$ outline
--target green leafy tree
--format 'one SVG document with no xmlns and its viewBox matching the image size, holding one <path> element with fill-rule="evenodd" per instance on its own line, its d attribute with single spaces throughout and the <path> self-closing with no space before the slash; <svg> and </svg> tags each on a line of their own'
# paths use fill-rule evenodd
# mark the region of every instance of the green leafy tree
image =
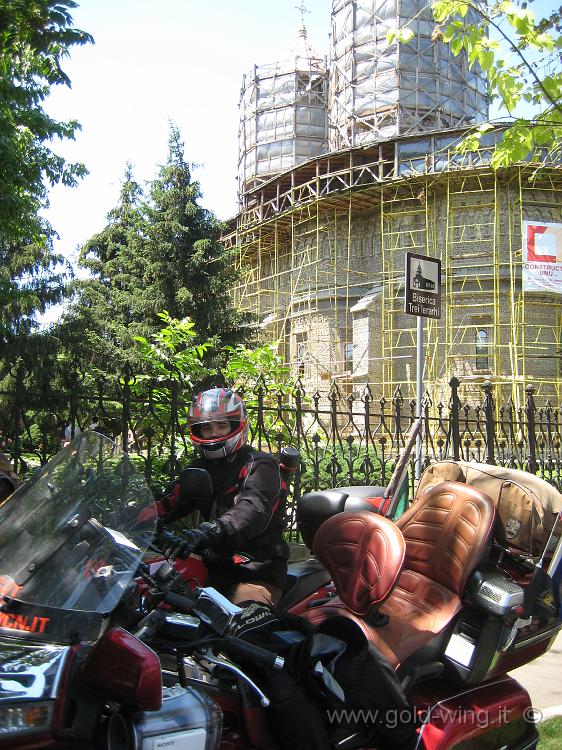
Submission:
<svg viewBox="0 0 562 750">
<path fill-rule="evenodd" d="M 152 302 L 154 313 L 166 309 L 174 319 L 191 318 L 202 341 L 217 337 L 221 345 L 234 344 L 248 336 L 245 317 L 236 310 L 232 304 L 230 291 L 235 277 L 235 264 L 234 251 L 227 251 L 220 241 L 222 227 L 213 214 L 198 204 L 201 197 L 199 184 L 192 179 L 190 167 L 185 158 L 184 147 L 177 126 L 170 125 L 168 158 L 151 186 L 147 217 L 148 242 L 151 265 L 151 282 L 144 292 Z"/>
<path fill-rule="evenodd" d="M 44 313 L 49 305 L 60 302 L 64 295 L 64 290 L 69 271 L 66 261 L 59 255 L 54 254 L 50 230 L 45 226 L 45 235 L 37 240 L 21 241 L 10 243 L 0 238 L 0 298 L 2 302 L 0 306 L 0 342 L 3 346 L 3 359 L 11 363 L 18 353 L 27 348 L 27 337 L 37 326 L 36 313 Z"/>
<path fill-rule="evenodd" d="M 227 359 L 221 371 L 224 380 L 235 390 L 246 393 L 254 392 L 261 384 L 271 394 L 289 395 L 295 387 L 295 382 L 289 367 L 285 365 L 274 344 L 266 344 L 262 346 L 249 347 L 239 342 L 235 347 L 231 346 L 224 347 Z"/>
<path fill-rule="evenodd" d="M 228 346 L 224 348 L 227 358 L 220 372 L 224 382 L 242 395 L 248 409 L 251 437 L 260 445 L 264 442 L 271 448 L 276 445 L 290 445 L 295 431 L 295 414 L 288 406 L 288 398 L 293 392 L 296 384 L 289 367 L 285 365 L 274 344 L 267 344 L 260 346 L 250 347 L 239 343 L 236 347 Z"/>
<path fill-rule="evenodd" d="M 497 168 L 530 158 L 536 162 L 559 161 L 562 147 L 562 38 L 560 34 L 561 9 L 555 9 L 547 16 L 538 19 L 525 1 L 493 0 L 474 2 L 463 0 L 435 0 L 431 3 L 435 20 L 439 24 L 433 37 L 448 43 L 456 55 L 465 49 L 471 66 L 479 65 L 487 75 L 490 101 L 495 104 L 503 122 L 509 123 L 495 149 L 491 164 Z M 484 134 L 493 128 L 493 123 L 481 123 L 461 143 L 459 150 L 464 152 L 476 150 Z M 412 30 L 406 27 L 390 34 L 388 39 L 406 42 L 412 37 Z M 478 21 L 468 22 L 466 17 L 470 9 Z"/>
<path fill-rule="evenodd" d="M 205 353 L 214 346 L 213 340 L 197 343 L 197 335 L 193 321 L 189 318 L 179 320 L 172 318 L 166 310 L 157 315 L 164 324 L 160 331 L 152 335 L 150 341 L 141 336 L 135 337 L 139 354 L 149 368 L 149 374 L 145 378 L 155 377 L 161 381 L 170 382 L 174 381 L 188 388 L 192 388 L 198 382 L 215 373 L 204 365 L 203 360 Z"/>
<path fill-rule="evenodd" d="M 38 212 L 48 204 L 48 187 L 57 183 L 73 186 L 86 171 L 84 165 L 68 163 L 51 149 L 53 140 L 73 138 L 79 126 L 75 121 L 58 122 L 45 112 L 43 105 L 54 85 L 71 85 L 61 66 L 71 47 L 92 41 L 90 35 L 72 27 L 72 18 L 69 11 L 77 5 L 71 0 L 30 0 L 23 2 L 0 0 L 0 292 L 3 304 L 0 310 L 0 341 L 20 336 L 33 327 L 35 311 L 43 312 L 48 304 L 60 300 L 63 288 L 61 275 L 52 272 L 59 259 L 52 251 L 53 230 Z"/>
</svg>

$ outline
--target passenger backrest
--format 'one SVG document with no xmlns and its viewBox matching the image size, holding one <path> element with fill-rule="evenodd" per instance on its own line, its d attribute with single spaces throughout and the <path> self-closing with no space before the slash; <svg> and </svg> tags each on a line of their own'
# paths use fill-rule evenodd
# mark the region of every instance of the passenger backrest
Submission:
<svg viewBox="0 0 562 750">
<path fill-rule="evenodd" d="M 404 569 L 420 574 L 442 585 L 460 596 L 468 577 L 480 560 L 491 538 L 495 517 L 495 508 L 490 498 L 479 490 L 459 482 L 441 482 L 434 486 L 427 486 L 417 502 L 398 519 L 397 524 L 406 540 L 406 555 Z"/>
</svg>

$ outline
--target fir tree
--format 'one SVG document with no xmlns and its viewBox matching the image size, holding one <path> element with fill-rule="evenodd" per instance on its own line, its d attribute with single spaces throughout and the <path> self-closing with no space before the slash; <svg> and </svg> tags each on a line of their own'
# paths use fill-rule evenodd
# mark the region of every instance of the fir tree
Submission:
<svg viewBox="0 0 562 750">
<path fill-rule="evenodd" d="M 143 212 L 142 190 L 134 178 L 130 163 L 126 168 L 118 203 L 109 213 L 107 226 L 82 247 L 79 258 L 79 266 L 88 272 L 88 277 L 73 283 L 74 300 L 57 331 L 66 346 L 87 370 L 111 371 L 128 364 L 134 367 L 137 361 L 134 337 L 138 335 L 146 336 L 154 330 L 157 322 L 151 311 L 152 305 L 144 290 L 151 275 L 146 246 L 146 230 Z"/>
<path fill-rule="evenodd" d="M 230 289 L 235 279 L 233 254 L 225 250 L 220 240 L 222 226 L 210 212 L 199 205 L 200 191 L 198 183 L 193 181 L 178 129 L 171 125 L 168 160 L 152 183 L 148 200 L 144 200 L 142 190 L 134 179 L 130 165 L 126 169 L 118 205 L 109 213 L 107 226 L 84 245 L 80 255 L 80 266 L 88 271 L 89 277 L 74 283 L 75 299 L 58 331 L 61 340 L 86 369 L 109 373 L 121 372 L 127 363 L 133 371 L 139 368 L 139 351 L 134 338 L 140 336 L 149 339 L 162 328 L 161 312 L 166 311 L 172 319 L 193 319 L 198 344 L 213 339 L 216 346 L 206 360 L 217 359 L 217 348 L 235 344 L 247 336 L 246 319 L 232 306 Z"/>
<path fill-rule="evenodd" d="M 201 194 L 198 182 L 193 180 L 179 131 L 175 125 L 170 125 L 168 160 L 151 185 L 149 205 L 147 215 L 148 245 L 151 262 L 152 281 L 146 292 L 152 302 L 154 314 L 166 309 L 174 318 L 182 319 L 189 316 L 194 322 L 201 341 L 216 336 L 222 345 L 233 344 L 248 337 L 247 318 L 233 307 L 230 291 L 236 278 L 234 253 L 226 250 L 219 240 L 223 227 L 212 213 L 199 205 Z"/>
</svg>

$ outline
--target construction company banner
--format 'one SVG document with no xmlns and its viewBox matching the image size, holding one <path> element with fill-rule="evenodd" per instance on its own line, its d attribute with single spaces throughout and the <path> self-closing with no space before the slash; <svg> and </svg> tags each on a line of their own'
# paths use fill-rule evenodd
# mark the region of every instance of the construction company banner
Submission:
<svg viewBox="0 0 562 750">
<path fill-rule="evenodd" d="M 549 291 L 562 294 L 562 223 L 555 223 L 524 221 L 522 234 L 523 244 L 523 269 L 522 278 L 524 291 Z"/>
</svg>

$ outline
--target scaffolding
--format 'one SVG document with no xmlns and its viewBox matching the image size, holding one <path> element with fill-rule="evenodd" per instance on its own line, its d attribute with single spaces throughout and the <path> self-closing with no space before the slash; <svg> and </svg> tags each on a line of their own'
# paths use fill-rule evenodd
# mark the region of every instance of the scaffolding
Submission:
<svg viewBox="0 0 562 750">
<path fill-rule="evenodd" d="M 297 44 L 286 60 L 268 65 L 254 66 L 253 71 L 243 77 L 240 99 L 239 159 L 238 172 L 240 201 L 246 191 L 262 183 L 269 177 L 326 151 L 327 147 L 327 80 L 326 61 L 315 53 L 307 41 L 307 33 L 303 23 L 299 31 Z"/>
<path fill-rule="evenodd" d="M 487 86 L 485 77 L 478 65 L 470 66 L 465 51 L 454 56 L 449 45 L 440 41 L 430 4 L 416 0 L 332 0 L 332 45 L 329 98 L 330 148 L 336 150 L 399 135 L 442 129 L 481 122 L 488 118 Z M 408 26 L 414 37 L 407 43 L 387 43 L 388 31 Z M 476 11 L 469 9 L 464 20 L 472 24 L 477 18 Z"/>
<path fill-rule="evenodd" d="M 315 158 L 280 175 L 251 191 L 226 244 L 238 247 L 240 280 L 234 294 L 239 307 L 254 313 L 264 339 L 274 342 L 308 389 L 325 389 L 335 381 L 344 393 L 360 393 L 365 384 L 389 398 L 397 385 L 405 395 L 414 396 L 416 319 L 403 313 L 405 253 L 409 251 L 441 258 L 444 290 L 443 319 L 427 321 L 424 380 L 437 399 L 453 374 L 468 387 L 480 392 L 483 381 L 490 380 L 500 392 L 520 403 L 525 384 L 532 380 L 539 398 L 560 397 L 562 365 L 562 296 L 552 292 L 532 293 L 521 291 L 521 226 L 523 220 L 562 222 L 562 169 L 522 164 L 496 173 L 488 166 L 497 134 L 490 133 L 481 151 L 460 156 L 453 148 L 462 132 L 451 131 L 392 139 Z"/>
</svg>

